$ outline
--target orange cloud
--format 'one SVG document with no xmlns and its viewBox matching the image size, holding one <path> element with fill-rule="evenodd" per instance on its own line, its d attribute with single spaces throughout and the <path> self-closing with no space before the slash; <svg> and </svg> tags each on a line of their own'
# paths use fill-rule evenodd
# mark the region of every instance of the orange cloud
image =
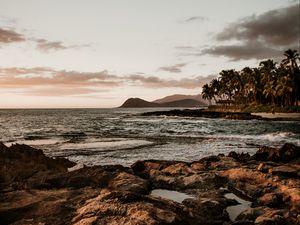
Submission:
<svg viewBox="0 0 300 225">
<path fill-rule="evenodd" d="M 178 88 L 191 89 L 200 88 L 203 84 L 208 82 L 215 77 L 213 75 L 205 77 L 187 78 L 177 80 L 173 79 L 164 79 L 154 76 L 147 77 L 140 75 L 118 76 L 110 74 L 106 70 L 98 72 L 81 72 L 75 71 L 55 70 L 47 67 L 25 68 L 20 68 L 12 67 L 10 68 L 0 68 L 0 88 L 13 91 L 19 90 L 18 93 L 28 95 L 51 96 L 85 95 L 100 92 L 107 91 L 120 86 L 133 86 L 147 88 L 170 88 L 174 87 Z"/>
</svg>

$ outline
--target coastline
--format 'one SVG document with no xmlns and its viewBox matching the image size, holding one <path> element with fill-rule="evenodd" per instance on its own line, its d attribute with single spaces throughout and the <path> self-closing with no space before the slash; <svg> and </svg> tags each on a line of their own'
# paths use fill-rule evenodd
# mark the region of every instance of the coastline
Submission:
<svg viewBox="0 0 300 225">
<path fill-rule="evenodd" d="M 211 225 L 224 224 L 230 225 L 237 224 L 284 224 L 291 225 L 300 223 L 300 179 L 300 147 L 290 144 L 285 144 L 280 148 L 262 147 L 253 155 L 231 152 L 226 156 L 222 154 L 203 158 L 192 162 L 157 160 L 138 161 L 129 167 L 118 165 L 84 167 L 78 170 L 68 171 L 75 164 L 66 159 L 60 158 L 53 159 L 45 156 L 42 151 L 23 145 L 14 144 L 10 148 L 0 143 L 0 193 L 0 219 L 3 224 L 98 224 L 205 224 Z M 165 195 L 161 197 L 150 193 L 154 190 L 162 192 L 172 189 L 171 193 L 186 196 L 179 202 L 172 200 Z M 236 215 L 231 214 L 234 209 Z"/>
<path fill-rule="evenodd" d="M 189 117 L 194 117 L 215 118 L 219 118 L 239 120 L 250 120 L 254 119 L 261 120 L 288 121 L 300 121 L 300 113 L 260 113 L 241 112 L 231 111 L 215 111 L 207 109 L 185 109 L 181 110 L 175 109 L 174 110 L 164 111 L 155 111 L 147 112 L 140 114 L 143 116 L 166 116 Z"/>
<path fill-rule="evenodd" d="M 300 113 L 276 113 L 262 112 L 260 113 L 251 113 L 251 115 L 260 116 L 263 118 L 275 119 L 280 118 L 291 119 L 300 120 Z"/>
</svg>

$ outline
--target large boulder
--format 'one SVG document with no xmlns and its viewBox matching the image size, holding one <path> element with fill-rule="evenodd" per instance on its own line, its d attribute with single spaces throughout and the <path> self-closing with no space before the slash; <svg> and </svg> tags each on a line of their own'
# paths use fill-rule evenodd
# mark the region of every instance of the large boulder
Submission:
<svg viewBox="0 0 300 225">
<path fill-rule="evenodd" d="M 261 147 L 252 157 L 252 159 L 260 161 L 264 161 L 283 162 L 289 162 L 296 159 L 300 157 L 300 147 L 297 146 L 293 144 L 287 143 L 280 148 L 276 148 L 265 146 Z"/>
<path fill-rule="evenodd" d="M 15 144 L 9 147 L 6 146 L 2 143 L 0 143 L 0 186 L 3 186 L 5 184 L 11 184 L 13 183 L 22 185 L 22 183 L 26 182 L 29 178 L 36 177 L 40 177 L 46 174 L 52 174 L 56 173 L 67 172 L 68 168 L 73 167 L 76 163 L 70 161 L 64 158 L 50 158 L 44 155 L 43 150 L 36 149 L 26 145 Z"/>
</svg>

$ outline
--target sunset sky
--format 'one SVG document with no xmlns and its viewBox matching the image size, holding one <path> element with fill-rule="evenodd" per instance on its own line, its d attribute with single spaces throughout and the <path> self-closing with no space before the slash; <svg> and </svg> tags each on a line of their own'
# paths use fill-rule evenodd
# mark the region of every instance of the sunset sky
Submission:
<svg viewBox="0 0 300 225">
<path fill-rule="evenodd" d="M 253 0 L 249 1 L 233 0 L 147 0 L 26 0 L 0 0 L 0 108 L 22 108 L 117 107 L 129 97 L 138 97 L 148 100 L 152 100 L 173 94 L 200 94 L 202 84 L 210 81 L 223 69 L 240 69 L 246 66 L 257 66 L 259 61 L 268 58 L 281 59 L 283 51 L 290 48 L 299 50 L 300 30 L 300 0 Z"/>
</svg>

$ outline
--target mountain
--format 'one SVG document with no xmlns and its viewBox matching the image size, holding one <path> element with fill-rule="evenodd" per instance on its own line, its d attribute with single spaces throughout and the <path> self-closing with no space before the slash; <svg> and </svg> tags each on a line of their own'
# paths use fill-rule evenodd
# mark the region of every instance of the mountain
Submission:
<svg viewBox="0 0 300 225">
<path fill-rule="evenodd" d="M 129 98 L 119 107 L 124 108 L 138 108 L 157 107 L 199 107 L 205 105 L 203 102 L 198 101 L 194 99 L 184 99 L 173 101 L 161 103 L 149 102 L 139 98 Z"/>
<path fill-rule="evenodd" d="M 128 99 L 119 107 L 124 108 L 136 108 L 153 107 L 160 107 L 160 104 L 152 102 L 149 102 L 139 98 L 130 98 Z"/>
<path fill-rule="evenodd" d="M 198 107 L 203 106 L 202 102 L 200 102 L 194 99 L 181 99 L 183 100 L 171 101 L 172 102 L 159 103 L 160 105 L 160 107 Z"/>
<path fill-rule="evenodd" d="M 201 105 L 203 106 L 208 105 L 208 101 L 203 99 L 201 95 L 200 94 L 198 95 L 188 95 L 177 94 L 173 95 L 167 96 L 166 97 L 152 101 L 155 103 L 163 103 L 177 101 L 187 99 L 193 99 L 198 101 L 202 103 Z"/>
</svg>

